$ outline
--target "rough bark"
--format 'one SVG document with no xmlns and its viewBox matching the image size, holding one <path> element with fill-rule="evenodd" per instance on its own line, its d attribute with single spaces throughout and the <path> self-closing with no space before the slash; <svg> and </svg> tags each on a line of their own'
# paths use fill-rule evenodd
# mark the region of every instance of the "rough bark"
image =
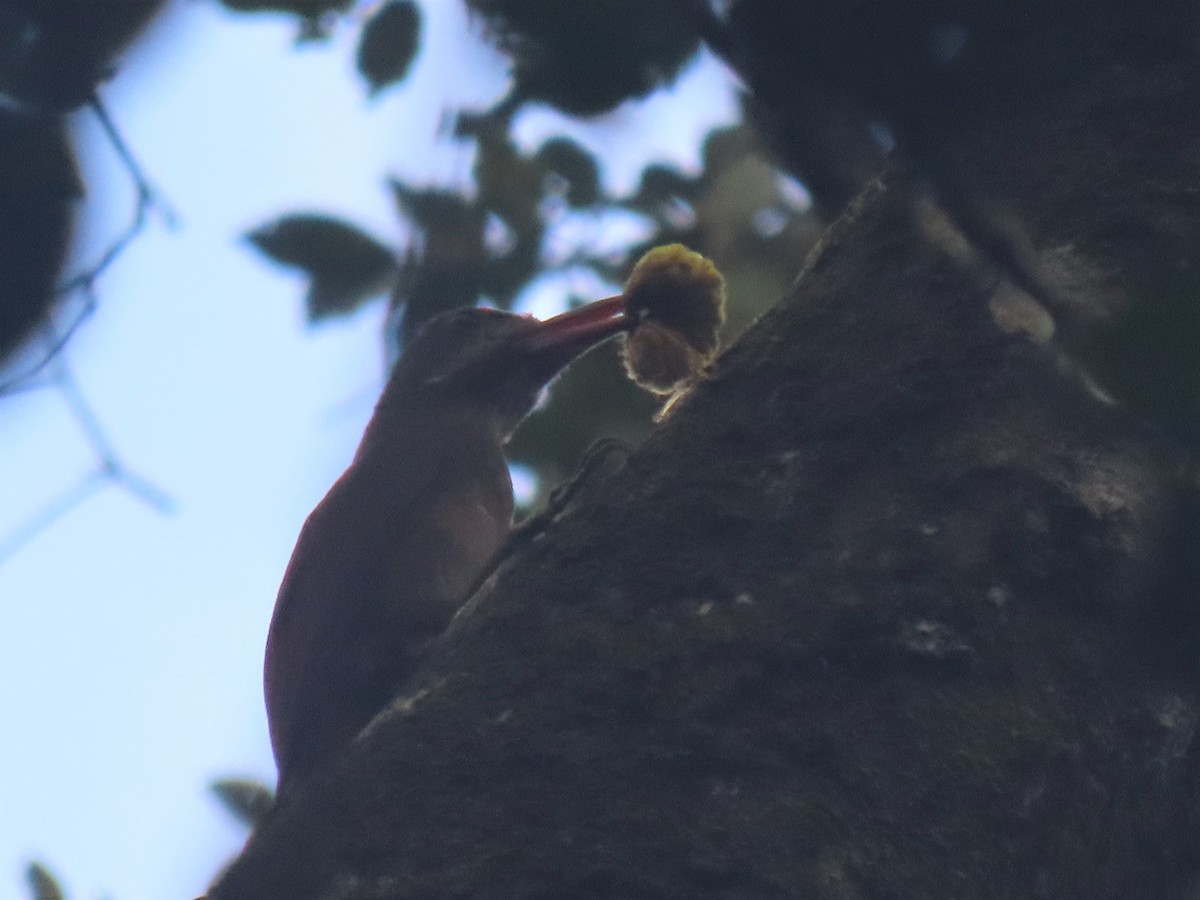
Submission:
<svg viewBox="0 0 1200 900">
<path fill-rule="evenodd" d="M 1185 333 L 1194 303 L 1200 215 L 1200 79 L 1193 60 L 1177 57 L 1098 66 L 1090 82 L 1067 78 L 997 115 L 965 116 L 939 148 L 951 180 L 905 164 L 863 194 L 823 239 L 791 294 L 720 359 L 715 371 L 627 462 L 505 568 L 460 620 L 413 685 L 322 780 L 271 818 L 211 894 L 211 898 L 816 898 L 1195 897 L 1200 895 L 1197 759 L 1197 499 L 1186 428 L 1159 404 L 1195 404 L 1190 356 L 1137 349 L 1133 325 L 1149 310 Z M 1102 361 L 1140 358 L 1124 370 Z"/>
</svg>

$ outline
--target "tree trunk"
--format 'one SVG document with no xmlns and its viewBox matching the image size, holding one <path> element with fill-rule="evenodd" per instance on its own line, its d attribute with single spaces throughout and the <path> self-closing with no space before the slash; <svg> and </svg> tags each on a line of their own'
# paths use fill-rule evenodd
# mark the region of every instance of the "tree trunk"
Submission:
<svg viewBox="0 0 1200 900">
<path fill-rule="evenodd" d="M 210 895 L 214 900 L 334 898 L 1144 898 L 1200 896 L 1200 803 L 1193 738 L 1197 722 L 1197 501 L 1188 440 L 1196 397 L 1194 328 L 1200 236 L 1200 79 L 1192 62 L 1153 60 L 1139 69 L 1098 67 L 1091 83 L 1068 79 L 995 115 L 965 115 L 925 128 L 924 162 L 899 166 L 858 198 L 823 239 L 791 294 L 744 336 L 622 469 L 595 486 L 501 572 L 461 617 L 411 689 L 360 738 L 337 768 L 270 818 Z"/>
</svg>

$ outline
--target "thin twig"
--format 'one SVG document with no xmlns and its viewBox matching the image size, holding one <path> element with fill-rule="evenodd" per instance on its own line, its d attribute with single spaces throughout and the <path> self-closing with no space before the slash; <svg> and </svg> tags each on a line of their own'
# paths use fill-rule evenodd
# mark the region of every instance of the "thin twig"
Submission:
<svg viewBox="0 0 1200 900">
<path fill-rule="evenodd" d="M 91 407 L 85 399 L 73 374 L 61 354 L 54 359 L 54 380 L 96 456 L 101 470 L 111 474 L 117 469 L 115 449 Z"/>
<path fill-rule="evenodd" d="M 167 228 L 177 228 L 178 216 L 146 177 L 142 168 L 124 140 L 100 98 L 94 94 L 89 104 L 135 186 L 136 200 L 131 222 L 94 264 L 63 282 L 55 290 L 55 295 L 61 297 L 77 292 L 83 293 L 84 302 L 65 327 L 59 330 L 49 321 L 44 327 L 48 336 L 47 348 L 35 362 L 0 383 L 0 397 L 25 390 L 23 382 L 36 375 L 58 354 L 97 307 L 95 284 L 100 277 L 122 254 L 129 245 L 145 228 L 150 211 L 156 210 Z"/>
<path fill-rule="evenodd" d="M 89 101 L 89 106 L 93 110 L 119 158 L 136 185 L 140 207 L 156 209 L 169 229 L 174 229 L 178 224 L 178 216 L 165 200 L 160 192 L 152 186 L 139 163 L 126 143 L 99 96 L 94 93 Z"/>
<path fill-rule="evenodd" d="M 165 516 L 174 514 L 178 508 L 178 504 L 174 497 L 148 479 L 120 464 L 113 472 L 112 478 L 116 484 L 159 514 Z"/>
<path fill-rule="evenodd" d="M 19 550 L 109 482 L 108 476 L 100 470 L 94 470 L 87 474 L 57 497 L 48 502 L 11 532 L 0 539 L 0 563 L 7 561 Z"/>
<path fill-rule="evenodd" d="M 166 515 L 174 512 L 178 504 L 168 493 L 148 479 L 130 469 L 122 462 L 95 412 L 87 401 L 60 352 L 52 357 L 54 371 L 48 383 L 59 390 L 83 433 L 96 458 L 96 466 L 69 488 L 36 511 L 9 534 L 0 538 L 0 564 L 104 486 L 112 484 L 122 488 L 160 514 Z"/>
<path fill-rule="evenodd" d="M 63 358 L 62 350 L 97 307 L 96 282 L 146 226 L 149 212 L 156 211 L 167 228 L 176 228 L 178 216 L 152 186 L 98 96 L 93 95 L 89 103 L 122 164 L 134 182 L 136 199 L 132 221 L 93 265 L 59 285 L 54 292 L 58 298 L 79 292 L 83 301 L 64 328 L 58 329 L 52 318 L 42 325 L 46 348 L 36 361 L 0 384 L 0 397 L 51 386 L 60 391 L 96 457 L 96 466 L 73 485 L 45 504 L 11 532 L 0 537 L 0 564 L 107 484 L 116 484 L 162 515 L 175 510 L 175 501 L 162 489 L 122 463 L 112 443 Z M 54 372 L 47 376 L 44 371 L 52 362 Z"/>
<path fill-rule="evenodd" d="M 74 375 L 60 355 L 55 361 L 56 370 L 55 381 L 86 437 L 97 458 L 97 470 L 161 514 L 169 514 L 177 507 L 174 499 L 164 490 L 127 467 L 121 460 L 115 448 L 91 406 L 87 401 Z"/>
</svg>

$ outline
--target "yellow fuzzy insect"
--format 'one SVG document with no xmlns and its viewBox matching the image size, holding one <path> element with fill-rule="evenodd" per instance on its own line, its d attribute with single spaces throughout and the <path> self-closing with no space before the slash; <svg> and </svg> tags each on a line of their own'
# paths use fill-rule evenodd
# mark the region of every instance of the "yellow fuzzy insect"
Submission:
<svg viewBox="0 0 1200 900">
<path fill-rule="evenodd" d="M 719 346 L 718 331 L 725 318 L 725 286 L 723 277 L 712 262 L 702 255 L 678 243 L 657 247 L 647 252 L 634 267 L 623 292 L 626 315 L 634 325 L 626 337 L 622 353 L 627 372 L 636 383 L 655 394 L 674 394 L 694 381 L 715 355 Z"/>
</svg>

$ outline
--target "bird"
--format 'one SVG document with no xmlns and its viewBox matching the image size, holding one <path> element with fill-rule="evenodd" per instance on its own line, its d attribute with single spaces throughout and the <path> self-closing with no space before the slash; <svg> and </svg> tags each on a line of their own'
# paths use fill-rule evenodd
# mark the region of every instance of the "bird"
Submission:
<svg viewBox="0 0 1200 900">
<path fill-rule="evenodd" d="M 305 521 L 280 587 L 268 633 L 264 665 L 264 691 L 271 743 L 278 770 L 277 798 L 285 798 L 332 762 L 396 695 L 429 644 L 443 632 L 510 533 L 514 504 L 511 479 L 502 447 L 536 402 L 544 387 L 577 355 L 630 327 L 620 295 L 545 319 L 477 307 L 456 309 L 430 320 L 393 368 L 352 462 Z"/>
</svg>

